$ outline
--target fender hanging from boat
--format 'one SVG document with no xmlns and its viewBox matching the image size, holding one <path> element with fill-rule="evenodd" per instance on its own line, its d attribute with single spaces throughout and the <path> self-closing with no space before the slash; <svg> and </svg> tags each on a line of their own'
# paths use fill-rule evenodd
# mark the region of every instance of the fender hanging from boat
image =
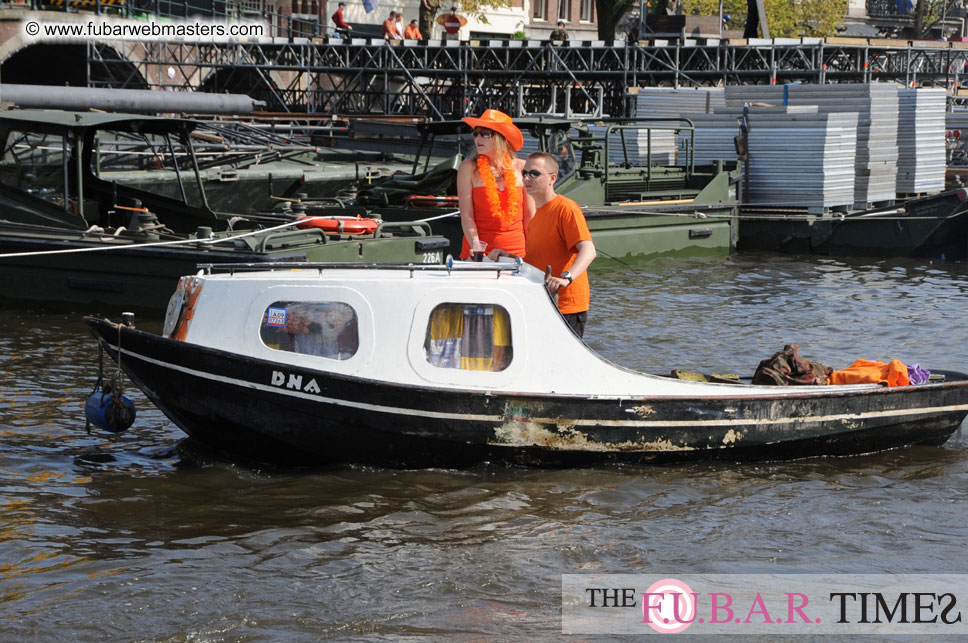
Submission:
<svg viewBox="0 0 968 643">
<path fill-rule="evenodd" d="M 113 433 L 120 433 L 131 427 L 136 417 L 136 410 L 132 401 L 124 394 L 123 377 L 120 365 L 120 355 L 118 359 L 118 368 L 112 376 L 106 379 L 104 375 L 104 347 L 98 343 L 98 377 L 93 390 L 85 402 L 86 429 L 89 434 L 91 424 L 101 429 Z M 129 324 L 133 317 L 132 313 L 125 313 L 127 317 L 125 324 Z M 120 346 L 120 327 L 119 325 L 118 342 Z"/>
<path fill-rule="evenodd" d="M 101 429 L 113 433 L 120 433 L 131 427 L 136 417 L 136 410 L 133 403 L 127 396 L 113 392 L 101 391 L 96 391 L 89 396 L 85 404 L 85 415 L 88 422 Z"/>
</svg>

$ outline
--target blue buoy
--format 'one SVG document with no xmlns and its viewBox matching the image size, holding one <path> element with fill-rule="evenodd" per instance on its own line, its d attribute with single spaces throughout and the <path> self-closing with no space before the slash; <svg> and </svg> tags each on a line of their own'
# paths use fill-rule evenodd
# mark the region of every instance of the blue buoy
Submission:
<svg viewBox="0 0 968 643">
<path fill-rule="evenodd" d="M 90 395 L 85 404 L 86 419 L 92 424 L 108 432 L 117 433 L 125 431 L 133 424 L 136 414 L 136 410 L 130 399 L 122 394 L 119 399 L 114 393 L 106 393 L 99 390 Z"/>
</svg>

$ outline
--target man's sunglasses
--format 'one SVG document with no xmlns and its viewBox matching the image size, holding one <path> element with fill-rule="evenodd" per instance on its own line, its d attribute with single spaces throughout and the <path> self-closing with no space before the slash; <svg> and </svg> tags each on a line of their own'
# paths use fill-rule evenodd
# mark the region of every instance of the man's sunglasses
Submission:
<svg viewBox="0 0 968 643">
<path fill-rule="evenodd" d="M 490 139 L 494 134 L 494 132 L 490 130 L 472 130 L 472 136 L 476 137 L 480 137 L 486 139 Z"/>
<path fill-rule="evenodd" d="M 525 178 L 529 177 L 533 179 L 537 178 L 546 173 L 536 170 L 522 170 L 521 173 L 522 177 Z"/>
</svg>

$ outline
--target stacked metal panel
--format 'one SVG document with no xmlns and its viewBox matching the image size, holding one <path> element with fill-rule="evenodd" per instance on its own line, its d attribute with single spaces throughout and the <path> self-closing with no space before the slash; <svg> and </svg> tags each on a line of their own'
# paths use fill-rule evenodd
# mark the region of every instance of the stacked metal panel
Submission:
<svg viewBox="0 0 968 643">
<path fill-rule="evenodd" d="M 725 105 L 723 88 L 669 88 L 653 87 L 637 89 L 635 116 L 639 118 L 666 118 L 677 119 L 684 116 L 691 118 L 698 114 L 709 114 Z M 670 132 L 663 131 L 653 131 L 653 158 L 665 159 L 657 162 L 685 165 L 688 161 L 684 154 L 683 140 L 687 138 L 684 134 L 675 139 Z M 698 148 L 705 134 L 696 123 L 696 143 Z M 714 160 L 735 160 L 735 151 L 728 157 L 717 156 Z M 673 120 L 668 124 L 675 125 L 679 124 L 678 120 Z M 645 142 L 641 141 L 641 147 L 645 149 Z M 641 132 L 640 138 L 644 138 L 645 134 Z"/>
<path fill-rule="evenodd" d="M 854 201 L 854 181 L 853 170 L 856 160 L 856 136 L 858 117 L 856 112 L 817 112 L 816 107 L 802 106 L 783 108 L 751 108 L 749 114 L 749 190 L 745 198 L 746 202 L 804 207 L 818 212 L 830 208 L 853 205 Z"/>
<path fill-rule="evenodd" d="M 894 84 L 873 83 L 869 84 L 811 84 L 776 86 L 731 86 L 726 88 L 725 97 L 727 105 L 738 106 L 746 104 L 767 103 L 779 106 L 817 105 L 819 113 L 858 112 L 856 165 L 853 170 L 856 207 L 866 207 L 869 203 L 894 199 L 897 191 L 896 187 L 898 159 L 897 135 L 898 131 L 898 89 Z"/>
<path fill-rule="evenodd" d="M 957 130 L 959 133 L 959 137 L 968 136 L 968 110 L 964 109 L 957 109 L 945 113 L 945 125 L 947 130 Z"/>
<path fill-rule="evenodd" d="M 938 192 L 944 190 L 946 165 L 945 126 L 946 93 L 945 89 L 899 89 L 900 105 L 898 127 L 898 141 L 899 155 L 896 192 L 909 194 Z"/>
<path fill-rule="evenodd" d="M 739 122 L 742 116 L 742 109 L 718 107 L 713 114 L 684 112 L 682 116 L 691 120 L 695 128 L 695 139 L 694 143 L 695 165 L 707 165 L 719 160 L 732 163 L 737 160 L 734 138 L 740 134 Z M 688 135 L 684 132 L 679 141 L 680 149 L 678 164 L 685 165 L 688 161 Z"/>
</svg>

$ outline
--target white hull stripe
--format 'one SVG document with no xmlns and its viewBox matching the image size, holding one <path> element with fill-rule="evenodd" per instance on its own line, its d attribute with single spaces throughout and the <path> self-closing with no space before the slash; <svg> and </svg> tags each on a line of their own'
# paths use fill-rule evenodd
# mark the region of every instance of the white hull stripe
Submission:
<svg viewBox="0 0 968 643">
<path fill-rule="evenodd" d="M 570 426 L 603 426 L 641 428 L 732 427 L 751 425 L 774 425 L 809 422 L 855 421 L 867 419 L 925 415 L 968 410 L 968 404 L 960 404 L 896 410 L 870 411 L 859 413 L 842 413 L 792 418 L 758 419 L 672 420 L 608 420 L 526 417 L 518 421 L 543 424 L 560 424 Z M 122 348 L 123 354 L 158 366 L 197 377 L 235 386 L 286 395 L 292 397 L 363 410 L 409 416 L 466 421 L 478 421 L 504 423 L 509 421 L 507 416 L 443 412 L 406 408 L 338 399 L 277 386 L 272 386 L 195 370 L 144 356 Z"/>
</svg>

